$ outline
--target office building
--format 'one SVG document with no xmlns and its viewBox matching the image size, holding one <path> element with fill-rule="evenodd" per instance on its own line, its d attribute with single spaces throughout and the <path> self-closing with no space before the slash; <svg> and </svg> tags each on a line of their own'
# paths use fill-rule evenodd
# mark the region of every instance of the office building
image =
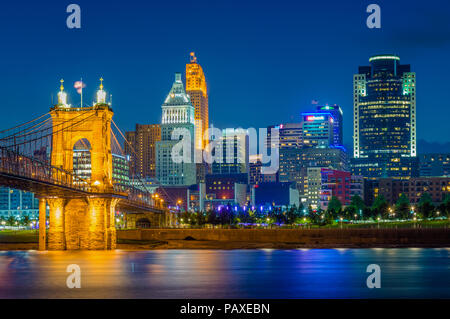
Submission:
<svg viewBox="0 0 450 319">
<path fill-rule="evenodd" d="M 355 175 L 361 175 L 369 178 L 386 177 L 392 177 L 405 178 L 417 175 L 416 116 L 416 75 L 410 69 L 410 65 L 401 65 L 399 56 L 391 55 L 379 55 L 369 58 L 370 66 L 359 66 L 359 72 L 354 75 L 354 109 L 353 136 L 354 144 L 352 170 Z"/>
<path fill-rule="evenodd" d="M 209 113 L 208 96 L 206 79 L 202 67 L 198 63 L 194 51 L 190 55 L 190 63 L 186 64 L 186 92 L 189 96 L 192 104 L 195 110 L 195 149 L 203 149 L 205 145 L 204 135 L 209 126 Z"/>
<path fill-rule="evenodd" d="M 156 175 L 156 142 L 161 141 L 161 130 L 160 125 L 156 124 L 144 125 L 136 124 L 136 131 L 126 132 L 126 136 L 127 142 L 124 143 L 124 150 L 126 154 L 130 156 L 130 171 L 133 176 L 139 176 L 143 178 L 154 178 Z"/>
<path fill-rule="evenodd" d="M 320 202 L 320 198 L 322 183 L 322 167 L 307 167 L 307 176 L 305 184 L 304 195 L 306 195 L 307 200 L 307 204 L 312 206 L 313 209 L 318 209 Z"/>
<path fill-rule="evenodd" d="M 263 169 L 264 165 L 262 163 L 262 154 L 257 154 L 253 155 L 249 155 L 249 184 L 252 185 L 263 183 L 277 182 L 278 180 L 278 172 L 269 174 L 267 173 L 263 174 Z"/>
<path fill-rule="evenodd" d="M 362 199 L 364 199 L 364 190 L 365 180 L 363 176 L 359 176 L 353 175 L 351 176 L 351 180 L 350 193 L 351 197 L 355 196 L 359 196 Z"/>
<path fill-rule="evenodd" d="M 419 163 L 420 177 L 443 176 L 450 176 L 450 154 L 423 154 L 419 156 Z"/>
<path fill-rule="evenodd" d="M 332 197 L 338 198 L 342 205 L 342 206 L 346 206 L 350 204 L 351 198 L 351 174 L 348 172 L 341 171 L 329 169 L 322 169 L 321 172 L 322 179 L 321 183 L 322 183 L 320 194 L 320 205 L 323 210 L 327 210 Z"/>
<path fill-rule="evenodd" d="M 90 185 L 91 175 L 91 153 L 88 145 L 79 144 L 77 143 L 73 152 L 73 168 L 74 174 L 81 178 L 84 181 L 75 180 L 74 183 Z M 129 171 L 130 173 L 129 161 L 130 163 L 130 156 L 126 155 L 125 156 L 116 154 L 112 154 L 113 178 L 113 184 L 118 186 L 127 187 L 131 185 L 130 180 Z M 84 147 L 88 146 L 88 148 Z"/>
<path fill-rule="evenodd" d="M 226 129 L 222 131 L 222 136 L 217 137 L 218 139 L 213 140 L 217 142 L 216 148 L 213 152 L 213 156 L 215 156 L 215 160 L 211 165 L 211 174 L 237 174 L 242 173 L 249 174 L 249 138 L 247 132 L 243 130 L 242 131 L 231 129 Z"/>
<path fill-rule="evenodd" d="M 196 184 L 196 168 L 194 160 L 194 129 L 195 124 L 194 113 L 194 108 L 191 103 L 189 97 L 186 93 L 182 82 L 180 73 L 176 73 L 173 85 L 162 106 L 161 141 L 156 141 L 156 178 L 163 186 L 186 186 Z M 177 160 L 173 160 L 172 151 L 180 141 L 179 139 L 172 140 L 172 132 L 180 133 L 180 138 L 189 139 L 183 134 L 190 135 L 189 141 L 184 154 L 182 150 L 176 154 Z"/>
<path fill-rule="evenodd" d="M 284 183 L 276 182 L 274 183 L 262 183 L 258 185 L 254 185 L 251 189 L 252 194 L 251 197 L 251 204 L 257 208 L 258 210 L 262 210 L 261 206 L 266 209 L 269 207 L 289 207 L 294 206 L 299 207 L 299 193 L 295 186 L 291 183 Z"/>
<path fill-rule="evenodd" d="M 382 195 L 390 205 L 395 205 L 401 194 L 405 194 L 408 198 L 411 204 L 417 204 L 424 193 L 428 193 L 431 197 L 435 205 L 441 204 L 450 193 L 450 177 L 417 177 L 406 180 L 394 178 L 381 178 L 374 180 L 366 181 L 365 194 L 365 199 L 366 203 L 371 204 L 376 197 Z"/>
<path fill-rule="evenodd" d="M 5 220 L 9 218 L 9 217 L 20 218 L 27 216 L 31 219 L 38 219 L 39 215 L 39 206 L 38 199 L 34 197 L 33 193 L 23 191 L 14 189 L 7 187 L 0 187 L 0 218 Z"/>
<path fill-rule="evenodd" d="M 318 113 L 331 114 L 333 119 L 333 144 L 335 145 L 342 146 L 343 144 L 343 112 L 340 106 L 336 105 L 327 105 L 323 106 L 317 106 L 316 108 L 316 112 Z"/>
<path fill-rule="evenodd" d="M 205 181 L 206 187 L 206 194 L 208 198 L 225 199 L 233 199 L 235 195 L 234 191 L 235 189 L 235 184 L 247 185 L 248 179 L 248 174 L 236 173 L 234 174 L 212 174 L 206 175 Z"/>
<path fill-rule="evenodd" d="M 302 123 L 303 145 L 306 147 L 311 147 L 326 148 L 334 145 L 334 120 L 333 115 L 329 112 L 302 112 Z"/>
</svg>

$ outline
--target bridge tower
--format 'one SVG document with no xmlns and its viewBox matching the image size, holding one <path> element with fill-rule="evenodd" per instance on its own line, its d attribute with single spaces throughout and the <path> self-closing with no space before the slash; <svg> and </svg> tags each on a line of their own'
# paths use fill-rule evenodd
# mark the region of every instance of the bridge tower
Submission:
<svg viewBox="0 0 450 319">
<path fill-rule="evenodd" d="M 97 95 L 97 102 L 91 107 L 72 107 L 67 102 L 67 97 L 61 79 L 61 87 L 58 96 L 58 104 L 51 108 L 50 112 L 52 119 L 53 131 L 51 157 L 51 165 L 73 172 L 73 161 L 74 145 L 81 140 L 87 140 L 90 145 L 90 162 L 91 178 L 86 181 L 87 185 L 91 190 L 91 195 L 82 195 L 70 198 L 62 197 L 49 197 L 45 199 L 49 207 L 48 249 L 52 250 L 95 249 L 114 249 L 116 245 L 116 237 L 114 211 L 118 200 L 111 196 L 113 192 L 112 171 L 111 136 L 111 123 L 113 112 L 110 105 L 106 103 L 106 93 L 103 89 L 103 79 L 100 79 L 101 83 Z"/>
</svg>

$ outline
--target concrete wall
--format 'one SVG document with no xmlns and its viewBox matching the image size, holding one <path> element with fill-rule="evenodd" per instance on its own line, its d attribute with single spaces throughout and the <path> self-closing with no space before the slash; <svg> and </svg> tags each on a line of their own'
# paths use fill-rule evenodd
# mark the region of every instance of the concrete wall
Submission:
<svg viewBox="0 0 450 319">
<path fill-rule="evenodd" d="M 287 229 L 281 230 L 259 229 L 241 229 L 237 230 L 231 229 L 164 229 L 123 230 L 117 232 L 118 239 L 151 240 L 183 240 L 189 236 L 197 240 L 218 241 L 241 242 L 270 243 L 288 243 L 309 244 L 313 245 L 322 244 L 347 244 L 356 245 L 360 244 L 381 245 L 409 245 L 413 244 L 424 245 L 446 245 L 450 246 L 450 229 L 422 229 L 321 229 L 307 230 Z"/>
</svg>

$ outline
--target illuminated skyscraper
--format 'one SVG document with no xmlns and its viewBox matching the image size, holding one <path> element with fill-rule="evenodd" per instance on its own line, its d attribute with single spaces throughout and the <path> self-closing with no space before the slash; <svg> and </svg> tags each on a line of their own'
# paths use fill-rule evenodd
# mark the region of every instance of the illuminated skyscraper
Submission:
<svg viewBox="0 0 450 319">
<path fill-rule="evenodd" d="M 410 71 L 410 65 L 400 65 L 400 57 L 392 55 L 380 55 L 369 58 L 370 66 L 363 66 L 359 68 L 358 74 L 354 75 L 354 130 L 353 134 L 354 146 L 354 159 L 352 165 L 353 174 L 370 178 L 383 177 L 407 177 L 417 175 L 416 116 L 416 74 Z"/>
<path fill-rule="evenodd" d="M 176 161 L 174 160 L 172 152 L 175 146 L 180 143 L 180 139 L 171 139 L 175 129 L 181 134 L 186 131 L 190 137 L 194 136 L 194 109 L 188 96 L 185 91 L 184 86 L 182 82 L 180 73 L 176 73 L 173 85 L 162 106 L 161 140 L 156 142 L 156 179 L 163 185 L 181 186 L 192 185 L 196 183 L 196 168 L 194 160 L 194 139 L 188 139 L 185 135 L 180 136 L 189 142 L 189 153 L 185 154 L 177 153 L 183 157 Z"/>
<path fill-rule="evenodd" d="M 326 148 L 332 146 L 334 142 L 334 119 L 331 113 L 305 112 L 301 114 L 303 119 L 302 123 L 303 145 L 306 147 L 313 147 Z"/>
<path fill-rule="evenodd" d="M 337 146 L 342 146 L 343 144 L 343 112 L 340 106 L 336 105 L 326 105 L 324 106 L 317 106 L 316 111 L 316 112 L 321 113 L 329 113 L 332 115 L 333 119 L 333 144 Z"/>
<path fill-rule="evenodd" d="M 190 63 L 186 65 L 186 93 L 189 94 L 191 102 L 195 109 L 195 149 L 203 149 L 205 145 L 204 136 L 204 132 L 209 128 L 208 101 L 207 85 L 202 67 L 197 63 L 197 59 L 194 52 L 191 52 L 190 57 Z"/>
</svg>

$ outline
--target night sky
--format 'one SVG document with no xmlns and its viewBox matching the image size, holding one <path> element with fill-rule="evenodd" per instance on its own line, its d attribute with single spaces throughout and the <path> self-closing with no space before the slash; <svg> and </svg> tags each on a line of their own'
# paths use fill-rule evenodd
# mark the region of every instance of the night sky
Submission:
<svg viewBox="0 0 450 319">
<path fill-rule="evenodd" d="M 206 74 L 209 89 L 210 121 L 217 127 L 263 127 L 273 124 L 300 121 L 300 112 L 309 110 L 313 98 L 321 103 L 338 104 L 344 108 L 345 144 L 352 144 L 352 75 L 357 72 L 359 65 L 367 65 L 370 55 L 389 53 L 398 54 L 403 64 L 410 64 L 417 77 L 418 138 L 433 142 L 450 142 L 449 126 L 450 110 L 449 96 L 450 0 L 413 1 L 409 0 L 323 0 L 307 1 L 293 0 L 263 1 L 259 0 L 223 1 L 208 0 L 194 1 L 136 1 L 95 1 L 91 0 L 49 1 L 2 2 L 0 9 L 0 84 L 1 104 L 0 129 L 8 128 L 47 112 L 58 90 L 60 77 L 65 79 L 70 104 L 79 104 L 79 97 L 72 85 L 82 76 L 86 84 L 84 99 L 91 104 L 101 75 L 108 94 L 112 94 L 116 123 L 124 130 L 133 130 L 135 123 L 151 124 L 160 122 L 161 105 L 171 86 L 175 72 L 184 72 L 191 50 L 195 52 Z M 71 2 L 81 5 L 81 29 L 67 29 L 66 24 L 66 8 Z M 371 3 L 380 4 L 382 12 L 382 29 L 368 29 L 366 7 Z"/>
</svg>

